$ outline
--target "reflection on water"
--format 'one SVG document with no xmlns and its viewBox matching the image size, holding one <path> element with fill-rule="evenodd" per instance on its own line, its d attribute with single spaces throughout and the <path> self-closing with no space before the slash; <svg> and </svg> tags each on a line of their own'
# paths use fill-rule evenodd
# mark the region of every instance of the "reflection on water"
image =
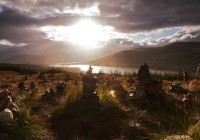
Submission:
<svg viewBox="0 0 200 140">
<path fill-rule="evenodd" d="M 121 68 L 123 67 L 116 67 L 100 66 L 92 66 L 93 70 L 93 73 L 97 73 L 101 72 L 106 73 L 113 73 L 117 72 L 122 74 L 127 73 L 129 73 L 138 72 L 138 68 L 127 67 Z M 82 71 L 86 72 L 88 70 L 89 66 L 90 65 L 81 65 L 79 64 L 73 65 L 57 64 L 52 66 L 57 67 L 73 68 L 78 68 Z M 154 72 L 161 73 L 171 73 L 171 71 L 166 71 L 152 70 L 150 69 L 151 72 L 156 73 Z"/>
</svg>

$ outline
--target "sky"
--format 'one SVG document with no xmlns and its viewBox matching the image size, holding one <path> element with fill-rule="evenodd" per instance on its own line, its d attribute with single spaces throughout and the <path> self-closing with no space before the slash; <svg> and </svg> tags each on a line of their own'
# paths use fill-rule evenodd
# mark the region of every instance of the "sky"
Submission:
<svg viewBox="0 0 200 140">
<path fill-rule="evenodd" d="M 114 50 L 114 51 L 137 47 L 159 47 L 175 42 L 200 41 L 200 0 L 61 0 L 57 1 L 53 0 L 0 0 L 0 53 L 5 55 L 12 52 L 12 54 L 17 52 L 29 54 L 38 54 L 38 55 L 47 53 L 50 54 L 58 53 L 66 51 L 69 55 L 70 51 L 86 49 L 102 48 L 106 51 L 110 50 Z"/>
</svg>

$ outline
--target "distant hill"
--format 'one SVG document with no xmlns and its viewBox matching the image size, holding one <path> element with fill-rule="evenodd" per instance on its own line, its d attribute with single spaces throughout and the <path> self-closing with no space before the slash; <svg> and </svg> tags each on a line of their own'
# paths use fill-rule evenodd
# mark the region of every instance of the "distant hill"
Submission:
<svg viewBox="0 0 200 140">
<path fill-rule="evenodd" d="M 45 57 L 36 55 L 25 55 L 17 54 L 19 55 L 12 56 L 8 58 L 2 59 L 0 62 L 7 63 L 22 64 L 45 64 L 46 62 Z"/>
<path fill-rule="evenodd" d="M 178 43 L 173 43 L 166 46 L 160 47 L 154 47 L 149 48 L 145 47 L 137 48 L 130 50 L 122 51 L 109 56 L 104 57 L 90 62 L 89 63 L 93 65 L 113 66 L 132 67 L 138 67 L 142 64 L 146 62 L 150 65 L 151 68 L 168 70 L 172 70 L 173 68 L 176 70 L 180 70 L 184 69 L 192 71 L 195 71 L 197 66 L 200 62 L 200 42 L 176 42 Z"/>
</svg>

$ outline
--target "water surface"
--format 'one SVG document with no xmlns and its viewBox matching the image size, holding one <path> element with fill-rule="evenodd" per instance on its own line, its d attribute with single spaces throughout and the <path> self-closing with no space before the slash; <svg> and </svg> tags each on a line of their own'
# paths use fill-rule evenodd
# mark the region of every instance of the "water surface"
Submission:
<svg viewBox="0 0 200 140">
<path fill-rule="evenodd" d="M 101 66 L 92 66 L 93 70 L 93 73 L 97 73 L 101 72 L 106 73 L 110 74 L 108 73 L 113 73 L 117 72 L 123 74 L 127 73 L 131 73 L 132 74 L 133 72 L 136 73 L 138 72 L 138 68 L 128 67 L 117 67 Z M 81 70 L 82 71 L 86 72 L 88 70 L 89 66 L 89 65 L 74 64 L 68 65 L 70 64 L 56 64 L 51 66 L 57 67 L 72 68 L 77 68 Z M 152 69 L 149 70 L 153 73 L 157 72 L 155 73 L 162 73 L 160 74 L 168 73 L 172 73 L 172 71 L 164 71 Z"/>
</svg>

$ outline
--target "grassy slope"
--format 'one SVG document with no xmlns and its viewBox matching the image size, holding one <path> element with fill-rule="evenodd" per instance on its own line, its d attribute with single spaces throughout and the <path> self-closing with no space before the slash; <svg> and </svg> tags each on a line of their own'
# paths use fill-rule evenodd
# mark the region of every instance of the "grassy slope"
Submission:
<svg viewBox="0 0 200 140">
<path fill-rule="evenodd" d="M 184 42 L 180 43 L 174 43 L 163 47 L 151 48 L 137 48 L 132 50 L 128 50 L 116 53 L 116 54 L 109 56 L 90 62 L 92 64 L 97 65 L 118 66 L 129 66 L 138 67 L 145 62 L 146 62 L 154 68 L 161 69 L 165 69 L 172 70 L 173 67 L 178 70 L 182 70 L 183 68 L 189 70 L 196 70 L 196 66 L 200 63 L 200 43 L 190 42 Z"/>
<path fill-rule="evenodd" d="M 131 85 L 128 85 L 126 76 L 114 75 L 108 75 L 104 74 L 98 75 L 99 83 L 98 88 L 99 100 L 92 100 L 88 99 L 84 100 L 80 99 L 81 95 L 82 81 L 81 83 L 82 75 L 75 73 L 68 73 L 70 76 L 69 85 L 60 100 L 55 105 L 51 102 L 40 102 L 40 95 L 44 93 L 45 90 L 51 87 L 54 89 L 58 81 L 64 82 L 67 75 L 65 72 L 57 73 L 53 74 L 54 81 L 51 81 L 50 74 L 46 74 L 47 80 L 46 84 L 39 84 L 37 78 L 38 74 L 32 74 L 25 82 L 23 76 L 23 75 L 13 72 L 6 72 L 2 71 L 0 74 L 0 85 L 8 84 L 10 88 L 9 89 L 12 93 L 13 101 L 18 104 L 20 108 L 19 117 L 15 117 L 15 131 L 10 135 L 12 139 L 58 139 L 58 140 L 67 139 L 135 139 L 139 140 L 162 139 L 168 135 L 175 134 L 187 134 L 188 127 L 196 123 L 199 119 L 199 109 L 200 105 L 199 100 L 199 89 L 200 81 L 194 81 L 187 85 L 187 87 L 196 90 L 195 99 L 192 99 L 192 106 L 190 105 L 184 104 L 180 101 L 183 96 L 178 94 L 168 93 L 167 96 L 170 100 L 169 106 L 161 106 L 152 102 L 130 98 L 127 94 L 123 94 L 123 92 L 130 92 L 132 88 L 134 90 L 137 83 L 136 77 L 133 77 L 135 82 Z M 15 88 L 20 81 L 24 81 L 26 87 L 28 87 L 31 80 L 35 82 L 37 87 L 36 91 L 28 90 L 30 91 L 23 91 Z M 170 81 L 164 81 L 164 88 L 166 92 L 169 89 Z M 110 91 L 114 89 L 116 97 L 111 96 Z M 78 79 L 78 85 L 75 85 L 75 79 Z M 195 88 L 192 88 L 195 84 L 199 83 Z M 0 90 L 4 90 L 2 86 Z M 31 91 L 35 94 L 30 94 Z M 29 122 L 27 123 L 20 123 L 22 122 Z"/>
</svg>

